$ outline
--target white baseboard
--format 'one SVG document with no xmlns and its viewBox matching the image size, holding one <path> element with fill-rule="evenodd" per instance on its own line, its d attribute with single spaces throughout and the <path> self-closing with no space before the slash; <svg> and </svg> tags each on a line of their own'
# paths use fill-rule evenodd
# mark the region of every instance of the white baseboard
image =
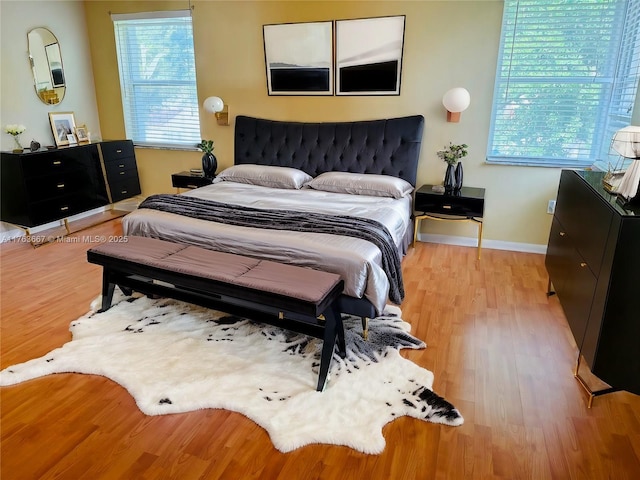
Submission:
<svg viewBox="0 0 640 480">
<path fill-rule="evenodd" d="M 532 244 L 483 239 L 482 244 L 482 248 L 514 251 L 530 253 L 546 254 L 547 245 Z M 418 241 L 445 244 L 460 246 L 477 247 L 477 238 L 460 236 L 452 236 L 436 234 L 430 234 L 418 233 Z"/>
</svg>

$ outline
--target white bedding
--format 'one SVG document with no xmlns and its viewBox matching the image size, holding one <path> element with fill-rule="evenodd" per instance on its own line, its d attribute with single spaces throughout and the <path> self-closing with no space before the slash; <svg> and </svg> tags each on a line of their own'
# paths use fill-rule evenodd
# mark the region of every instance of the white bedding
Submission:
<svg viewBox="0 0 640 480">
<path fill-rule="evenodd" d="M 216 250 L 268 259 L 338 273 L 345 281 L 345 294 L 359 298 L 366 297 L 380 313 L 387 302 L 389 283 L 382 268 L 380 251 L 370 242 L 356 238 L 327 234 L 272 230 L 257 228 L 241 227 L 190 218 L 150 209 L 138 209 L 123 218 L 124 235 L 146 236 L 195 245 Z M 410 226 L 411 202 L 410 196 L 397 199 L 325 192 L 309 189 L 280 189 L 230 182 L 223 182 L 184 193 L 184 195 L 256 208 L 325 213 L 331 215 L 345 215 L 376 220 L 388 229 L 400 252 L 403 240 Z"/>
</svg>

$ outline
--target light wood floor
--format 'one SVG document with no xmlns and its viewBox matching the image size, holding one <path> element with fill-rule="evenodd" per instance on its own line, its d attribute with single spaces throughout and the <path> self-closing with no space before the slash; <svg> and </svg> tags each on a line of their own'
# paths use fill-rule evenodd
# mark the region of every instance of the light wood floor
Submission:
<svg viewBox="0 0 640 480">
<path fill-rule="evenodd" d="M 404 260 L 406 299 L 402 306 L 404 319 L 412 324 L 413 333 L 427 342 L 427 349 L 402 354 L 435 373 L 434 390 L 456 405 L 465 417 L 465 424 L 457 428 L 431 424 L 404 416 L 384 427 L 387 449 L 379 456 L 364 455 L 345 447 L 320 445 L 304 447 L 285 455 L 275 450 L 264 431 L 242 415 L 222 410 L 206 410 L 183 414 L 153 417 L 143 415 L 123 388 L 103 377 L 75 374 L 54 375 L 1 389 L 1 478 L 5 480 L 46 479 L 276 479 L 289 480 L 322 479 L 394 480 L 415 479 L 640 479 L 640 397 L 621 392 L 597 398 L 592 409 L 586 408 L 586 396 L 571 373 L 578 353 L 556 297 L 545 296 L 547 280 L 543 256 L 485 249 L 479 262 L 474 248 L 419 243 Z M 79 243 L 59 242 L 34 249 L 27 244 L 12 243 L 1 247 L 1 368 L 42 355 L 70 340 L 68 324 L 87 311 L 90 301 L 100 293 L 101 268 L 87 263 L 85 252 L 92 244 L 87 240 Z M 73 235 L 80 240 L 83 236 L 120 235 L 119 219 Z"/>
</svg>

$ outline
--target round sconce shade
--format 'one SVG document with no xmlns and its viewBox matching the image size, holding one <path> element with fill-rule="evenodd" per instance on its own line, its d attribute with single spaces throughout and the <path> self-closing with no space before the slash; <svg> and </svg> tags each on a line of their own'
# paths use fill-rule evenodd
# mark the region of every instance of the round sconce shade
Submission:
<svg viewBox="0 0 640 480">
<path fill-rule="evenodd" d="M 640 126 L 635 126 L 631 125 L 618 130 L 614 135 L 612 141 L 612 149 L 623 157 L 633 159 L 640 159 Z"/>
<path fill-rule="evenodd" d="M 223 100 L 219 97 L 212 96 L 204 100 L 203 106 L 205 110 L 210 113 L 215 113 L 220 112 L 224 109 L 224 104 Z"/>
<path fill-rule="evenodd" d="M 449 90 L 445 93 L 443 97 L 442 102 L 447 111 L 456 113 L 461 112 L 467 109 L 470 103 L 470 94 L 466 89 L 461 87 L 457 87 Z"/>
</svg>

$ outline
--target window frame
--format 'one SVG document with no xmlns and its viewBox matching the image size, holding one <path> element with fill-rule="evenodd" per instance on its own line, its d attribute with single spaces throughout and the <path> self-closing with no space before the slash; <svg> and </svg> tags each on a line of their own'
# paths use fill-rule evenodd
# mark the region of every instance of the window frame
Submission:
<svg viewBox="0 0 640 480">
<path fill-rule="evenodd" d="M 114 27 L 114 33 L 124 121 L 126 136 L 132 140 L 137 147 L 159 149 L 197 151 L 196 145 L 201 139 L 201 127 L 196 73 L 192 15 L 190 10 L 140 12 L 129 14 L 110 14 Z M 176 26 L 185 26 L 187 22 L 182 21 L 188 17 L 188 28 L 185 33 L 190 37 L 192 57 L 185 60 L 192 65 L 191 79 L 144 79 L 136 77 L 135 67 L 141 59 L 128 51 L 130 39 L 125 31 L 138 21 L 141 28 L 147 21 L 151 24 L 166 20 L 168 26 L 172 20 L 176 20 Z M 151 104 L 144 104 L 144 94 L 135 94 L 144 86 L 151 87 L 151 91 L 169 87 L 186 88 L 187 101 L 178 103 L 188 112 L 187 121 L 179 124 L 169 121 L 153 133 L 145 137 L 144 129 L 154 125 L 144 121 L 144 108 L 151 108 Z M 187 140 L 180 141 L 176 134 L 170 132 L 181 130 L 186 133 Z M 162 99 L 170 97 L 160 94 L 156 96 Z M 180 53 L 188 53 L 181 49 Z"/>
<path fill-rule="evenodd" d="M 541 1 L 523 0 L 505 0 L 492 106 L 486 161 L 491 164 L 572 168 L 586 168 L 598 163 L 605 166 L 611 162 L 609 145 L 614 132 L 630 123 L 640 76 L 640 36 L 638 32 L 640 21 L 640 7 L 626 0 L 611 0 L 607 13 L 614 18 L 610 31 L 611 38 L 608 52 L 616 52 L 616 60 L 606 67 L 604 76 L 599 66 L 595 76 L 582 75 L 536 76 L 536 64 L 532 63 L 528 70 L 529 76 L 511 76 L 511 69 L 514 63 L 525 61 L 529 53 L 518 54 L 515 46 L 532 46 L 524 35 L 532 31 L 537 34 L 545 18 L 541 16 L 537 22 L 531 22 L 531 17 L 518 18 L 521 8 L 531 7 L 538 10 L 543 6 L 558 6 L 562 3 L 554 0 Z M 584 84 L 587 78 L 592 85 L 601 85 L 600 99 L 606 106 L 598 101 L 593 121 L 588 128 L 593 130 L 586 143 L 579 146 L 580 158 L 538 155 L 516 155 L 498 152 L 500 147 L 513 150 L 524 149 L 531 153 L 533 149 L 542 147 L 532 142 L 527 146 L 521 147 L 516 143 L 505 143 L 506 135 L 497 141 L 501 125 L 508 125 L 509 121 L 507 115 L 511 115 L 528 100 L 523 95 L 516 97 L 504 96 L 503 92 L 516 91 L 515 85 L 526 85 L 525 91 L 536 92 L 535 84 L 559 85 Z M 630 109 L 622 115 L 619 104 L 616 110 L 615 102 L 621 95 L 620 90 L 630 82 L 635 83 Z M 538 126 L 548 113 L 546 109 L 539 113 L 533 110 L 531 116 Z M 626 71 L 622 67 L 621 62 L 635 53 L 638 59 L 634 65 L 628 65 Z M 585 1 L 564 6 L 572 7 L 574 11 L 578 11 L 587 5 L 597 3 Z M 527 138 L 523 125 L 510 140 L 517 140 L 518 132 L 522 132 L 520 140 Z M 584 110 L 573 114 L 576 119 L 585 119 Z M 585 97 L 580 100 L 586 105 L 587 94 L 581 93 Z M 537 99 L 532 98 L 528 103 L 535 104 Z M 563 113 L 559 107 L 557 114 L 558 118 Z M 562 144 L 566 150 L 572 144 Z M 621 22 L 624 28 L 617 30 Z M 594 51 L 599 46 L 590 46 Z M 513 98 L 519 101 L 508 103 Z M 562 134 L 559 130 L 550 130 Z M 528 72 L 526 68 L 519 71 Z M 581 102 L 580 107 L 586 109 Z"/>
</svg>

